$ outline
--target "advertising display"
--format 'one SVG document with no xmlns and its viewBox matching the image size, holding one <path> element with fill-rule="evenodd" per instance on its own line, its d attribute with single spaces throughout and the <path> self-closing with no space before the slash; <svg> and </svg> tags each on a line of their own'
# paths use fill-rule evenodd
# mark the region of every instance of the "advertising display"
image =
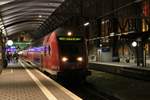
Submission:
<svg viewBox="0 0 150 100">
<path fill-rule="evenodd" d="M 145 0 L 143 3 L 142 12 L 143 10 L 143 15 L 145 16 L 149 16 L 150 14 L 150 0 Z"/>
</svg>

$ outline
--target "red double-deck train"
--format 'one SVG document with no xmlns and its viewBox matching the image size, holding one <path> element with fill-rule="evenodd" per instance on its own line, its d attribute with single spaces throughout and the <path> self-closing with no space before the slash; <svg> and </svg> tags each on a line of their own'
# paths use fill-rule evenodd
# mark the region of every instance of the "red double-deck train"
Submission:
<svg viewBox="0 0 150 100">
<path fill-rule="evenodd" d="M 28 59 L 33 62 L 41 66 L 40 70 L 41 69 L 48 72 L 53 75 L 60 77 L 62 76 L 74 78 L 85 79 L 87 75 L 90 75 L 90 71 L 88 71 L 87 66 L 87 52 L 85 40 L 81 33 L 65 28 L 59 28 L 57 29 L 40 40 L 32 45 L 31 47 L 26 50 L 23 51 L 23 55 Z"/>
</svg>

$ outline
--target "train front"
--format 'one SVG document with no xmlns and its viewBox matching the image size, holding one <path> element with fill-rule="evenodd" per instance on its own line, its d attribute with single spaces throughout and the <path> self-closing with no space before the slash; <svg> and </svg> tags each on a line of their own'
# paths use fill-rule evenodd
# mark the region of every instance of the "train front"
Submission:
<svg viewBox="0 0 150 100">
<path fill-rule="evenodd" d="M 73 77 L 73 78 L 78 77 L 78 78 L 80 77 L 81 79 L 86 78 L 87 75 L 90 75 L 90 73 L 87 68 L 87 58 L 86 47 L 85 42 L 83 36 L 77 36 L 73 35 L 73 33 L 71 32 L 67 32 L 67 34 L 62 36 L 59 36 L 57 37 L 58 41 L 59 52 L 60 56 L 59 55 L 60 59 L 60 68 L 61 72 L 58 74 L 62 74 L 66 76 Z"/>
</svg>

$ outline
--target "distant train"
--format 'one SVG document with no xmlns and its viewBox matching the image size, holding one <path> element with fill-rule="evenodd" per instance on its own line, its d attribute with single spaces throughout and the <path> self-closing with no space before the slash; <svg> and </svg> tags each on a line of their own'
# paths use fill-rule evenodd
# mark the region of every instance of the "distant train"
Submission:
<svg viewBox="0 0 150 100">
<path fill-rule="evenodd" d="M 81 79 L 85 79 L 86 77 L 86 76 L 90 75 L 90 71 L 88 71 L 87 64 L 88 63 L 87 58 L 87 52 L 85 40 L 83 36 L 78 32 L 72 30 L 72 31 L 65 28 L 59 28 L 47 35 L 39 41 L 35 43 L 29 48 L 28 49 L 23 51 L 24 58 L 25 57 L 36 64 L 40 65 L 42 70 L 49 72 L 49 73 L 58 77 L 65 76 L 63 77 L 68 77 Z"/>
</svg>

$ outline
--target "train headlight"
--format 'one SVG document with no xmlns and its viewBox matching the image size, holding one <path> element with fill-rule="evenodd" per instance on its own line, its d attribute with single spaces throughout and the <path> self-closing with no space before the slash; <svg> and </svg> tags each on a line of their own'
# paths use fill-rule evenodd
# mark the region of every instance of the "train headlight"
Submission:
<svg viewBox="0 0 150 100">
<path fill-rule="evenodd" d="M 82 57 L 78 57 L 77 60 L 78 61 L 82 62 L 83 60 L 83 58 Z"/>
<path fill-rule="evenodd" d="M 62 61 L 64 62 L 68 61 L 68 58 L 66 57 L 62 57 Z"/>
</svg>

